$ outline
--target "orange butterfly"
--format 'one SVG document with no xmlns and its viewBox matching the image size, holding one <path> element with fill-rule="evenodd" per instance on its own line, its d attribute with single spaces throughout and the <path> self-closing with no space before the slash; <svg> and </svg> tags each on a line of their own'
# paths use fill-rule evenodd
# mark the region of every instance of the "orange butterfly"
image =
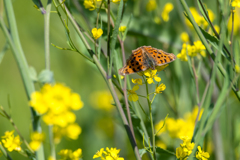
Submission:
<svg viewBox="0 0 240 160">
<path fill-rule="evenodd" d="M 119 74 L 121 75 L 125 75 L 132 74 L 137 72 L 144 71 L 150 68 L 155 71 L 155 67 L 164 65 L 174 61 L 176 58 L 176 56 L 172 53 L 167 53 L 159 49 L 154 48 L 150 46 L 142 46 L 132 51 L 132 55 L 130 57 L 127 61 L 127 63 L 123 68 L 119 69 Z"/>
</svg>

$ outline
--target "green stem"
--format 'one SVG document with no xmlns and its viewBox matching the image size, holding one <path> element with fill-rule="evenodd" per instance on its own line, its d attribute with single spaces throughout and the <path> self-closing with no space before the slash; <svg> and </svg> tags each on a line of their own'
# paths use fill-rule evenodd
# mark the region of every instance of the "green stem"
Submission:
<svg viewBox="0 0 240 160">
<path fill-rule="evenodd" d="M 50 42 L 49 38 L 50 40 L 49 34 L 50 36 L 49 32 L 50 33 L 49 29 L 50 25 L 50 18 L 51 6 L 52 0 L 48 0 L 46 10 L 46 14 L 44 16 L 44 36 L 45 44 L 44 42 L 45 48 L 45 68 L 46 70 L 50 70 L 50 51 L 49 44 L 50 46 Z M 48 126 L 49 135 L 50 149 L 51 149 L 50 154 L 51 152 L 51 157 L 55 160 L 56 158 L 55 144 L 54 143 L 53 131 L 52 127 L 54 126 Z"/>
<path fill-rule="evenodd" d="M 149 110 L 150 120 L 152 132 L 152 139 L 153 151 L 152 155 L 154 158 L 156 160 L 156 155 L 155 140 L 155 135 L 153 121 L 152 113 L 152 109 L 151 104 L 152 104 L 149 98 L 149 96 L 148 83 L 146 83 L 146 89 L 147 95 L 147 99 Z"/>
<path fill-rule="evenodd" d="M 93 55 L 93 59 L 95 63 L 103 77 L 107 84 L 110 91 L 112 95 L 114 100 L 117 107 L 122 120 L 126 131 L 127 133 L 132 146 L 137 160 L 141 160 L 141 159 L 136 142 L 134 141 L 134 137 L 129 126 L 127 119 L 125 115 L 122 107 L 115 90 L 114 89 L 113 82 L 112 84 L 112 79 L 107 79 L 107 74 L 106 72 L 100 63 L 96 56 L 97 55 Z"/>
<path fill-rule="evenodd" d="M 44 16 L 44 38 L 45 54 L 45 68 L 48 70 L 50 70 L 50 50 L 49 46 L 50 46 L 49 34 L 50 18 L 51 6 L 52 0 L 48 0 L 46 10 L 46 14 Z"/>
<path fill-rule="evenodd" d="M 30 100 L 31 95 L 35 90 L 33 82 L 28 71 L 29 71 L 28 65 L 22 48 L 18 34 L 17 27 L 15 19 L 14 12 L 12 5 L 12 1 L 8 0 L 4 0 L 5 7 L 11 34 L 9 33 L 7 28 L 2 18 L 0 16 L 0 25 L 6 38 L 8 41 L 13 52 L 15 58 L 17 62 L 18 66 L 24 85 L 28 100 Z M 32 118 L 32 122 L 33 130 L 36 131 L 41 132 L 40 119 L 38 113 L 31 107 L 30 107 Z M 41 146 L 39 150 L 36 153 L 36 159 L 39 160 L 44 160 L 44 153 L 43 146 Z"/>
</svg>

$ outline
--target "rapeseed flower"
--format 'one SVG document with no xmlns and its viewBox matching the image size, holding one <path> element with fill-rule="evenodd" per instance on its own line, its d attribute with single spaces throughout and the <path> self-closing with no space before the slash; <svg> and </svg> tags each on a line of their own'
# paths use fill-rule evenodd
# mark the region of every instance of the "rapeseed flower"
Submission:
<svg viewBox="0 0 240 160">
<path fill-rule="evenodd" d="M 195 51 L 196 53 L 200 53 L 203 57 L 206 57 L 206 48 L 205 47 L 199 39 L 198 41 L 194 42 Z"/>
<path fill-rule="evenodd" d="M 53 128 L 54 139 L 54 143 L 58 144 L 61 140 L 62 137 L 65 136 L 71 139 L 76 140 L 81 133 L 82 131 L 81 127 L 76 123 L 71 123 L 73 124 L 70 124 L 65 127 L 61 127 L 54 125 Z"/>
<path fill-rule="evenodd" d="M 151 11 L 155 10 L 157 8 L 157 4 L 156 0 L 149 0 L 146 6 L 146 10 L 150 12 Z"/>
<path fill-rule="evenodd" d="M 168 118 L 165 120 L 165 124 L 163 128 L 162 129 L 163 123 L 164 125 L 164 120 L 162 120 L 154 126 L 157 131 L 161 128 L 162 128 L 157 134 L 158 135 L 162 135 L 160 134 L 166 133 L 172 138 L 179 138 L 185 136 L 192 137 L 193 135 L 194 128 L 196 119 L 198 112 L 198 108 L 199 107 L 195 106 L 192 112 L 189 112 L 185 113 L 184 118 L 175 119 L 173 118 Z M 203 112 L 201 109 L 198 120 L 200 120 Z"/>
<path fill-rule="evenodd" d="M 71 92 L 71 89 L 59 83 L 55 84 L 56 85 L 45 84 L 42 88 L 40 92 L 35 92 L 31 95 L 31 99 L 30 104 L 35 110 L 41 114 L 45 114 L 43 116 L 43 120 L 46 124 L 51 125 L 57 125 L 62 127 L 66 127 L 69 123 L 73 123 L 74 122 L 76 118 L 75 114 L 70 111 L 73 110 L 77 110 L 82 108 L 83 107 L 83 103 L 79 95 Z"/>
<path fill-rule="evenodd" d="M 182 32 L 180 36 L 182 41 L 185 43 L 188 43 L 189 41 L 189 37 L 187 33 L 186 32 Z"/>
<path fill-rule="evenodd" d="M 131 89 L 133 90 L 128 90 L 129 97 L 129 101 L 134 101 L 134 102 L 138 100 L 139 99 L 138 96 L 135 91 L 136 91 L 140 88 L 138 87 L 140 86 L 136 85 Z"/>
<path fill-rule="evenodd" d="M 142 79 L 138 78 L 136 79 L 132 79 L 132 81 L 135 85 L 137 82 L 138 85 L 142 85 Z"/>
<path fill-rule="evenodd" d="M 4 136 L 0 137 L 2 138 L 2 142 L 5 148 L 7 148 L 9 152 L 12 152 L 13 150 L 16 151 L 20 151 L 22 150 L 21 145 L 22 141 L 21 143 L 20 138 L 18 134 L 15 138 L 13 134 L 14 132 L 14 130 L 10 131 L 12 132 L 6 131 Z"/>
<path fill-rule="evenodd" d="M 95 39 L 99 39 L 97 38 L 101 37 L 102 33 L 103 35 L 103 30 L 101 28 L 97 29 L 98 28 L 93 28 L 92 30 L 92 34 L 94 38 Z"/>
<path fill-rule="evenodd" d="M 78 149 L 73 152 L 72 150 L 66 149 L 62 149 L 58 154 L 61 156 L 62 160 L 79 160 L 82 156 L 82 149 L 78 148 L 80 149 Z"/>
<path fill-rule="evenodd" d="M 42 133 L 37 132 L 33 132 L 31 135 L 31 142 L 29 144 L 30 148 L 34 151 L 36 151 L 40 148 L 41 144 L 45 138 L 44 134 Z"/>
<path fill-rule="evenodd" d="M 177 55 L 177 59 L 178 58 L 182 61 L 188 61 L 187 54 L 187 50 L 186 52 L 187 48 L 186 50 L 187 46 L 187 45 L 185 42 L 182 46 L 182 48 L 181 52 Z"/>
<path fill-rule="evenodd" d="M 196 147 L 198 148 L 198 150 L 196 154 L 196 158 L 199 160 L 208 160 L 208 159 L 210 156 L 208 152 L 206 152 L 202 151 L 200 146 Z"/>
<path fill-rule="evenodd" d="M 108 91 L 97 91 L 92 93 L 90 99 L 91 103 L 94 108 L 103 110 L 108 111 L 110 111 L 115 107 L 112 105 L 114 101 L 113 102 L 113 98 L 110 92 Z"/>
<path fill-rule="evenodd" d="M 174 7 L 172 3 L 168 3 L 166 4 L 165 4 L 162 14 L 161 14 L 163 21 L 167 22 L 169 19 L 169 14 L 173 9 Z"/>
<path fill-rule="evenodd" d="M 97 152 L 93 157 L 93 159 L 97 158 L 101 158 L 101 160 L 124 160 L 124 158 L 120 157 L 119 156 L 120 149 L 113 148 L 109 149 L 107 146 L 106 151 L 104 151 L 104 148 L 101 148 L 99 152 L 98 150 Z"/>
<path fill-rule="evenodd" d="M 120 26 L 119 28 L 119 32 L 125 32 L 126 28 L 126 26 Z"/>
<path fill-rule="evenodd" d="M 85 8 L 90 10 L 91 11 L 95 10 L 96 7 L 95 0 L 84 0 L 84 3 L 83 4 Z"/>
<path fill-rule="evenodd" d="M 233 0 L 231 4 L 233 8 L 234 7 L 239 7 L 240 9 L 240 0 Z"/>
<path fill-rule="evenodd" d="M 156 88 L 155 92 L 156 94 L 161 93 L 162 93 L 162 90 L 163 92 L 166 88 L 165 84 L 161 83 L 163 84 L 161 84 L 157 87 Z"/>
<path fill-rule="evenodd" d="M 147 83 L 150 84 L 154 83 L 153 79 L 158 82 L 162 81 L 161 80 L 161 78 L 156 75 L 157 71 L 157 69 L 153 70 L 149 69 L 145 71 L 144 70 L 144 74 L 147 78 L 145 79 L 147 79 Z"/>
<path fill-rule="evenodd" d="M 183 140 L 183 143 L 179 145 L 181 146 L 177 148 L 176 151 L 176 157 L 181 160 L 183 160 L 187 159 L 187 157 L 191 154 L 194 147 L 194 143 L 191 143 L 191 138 L 187 137 L 181 137 L 181 140 Z"/>
</svg>

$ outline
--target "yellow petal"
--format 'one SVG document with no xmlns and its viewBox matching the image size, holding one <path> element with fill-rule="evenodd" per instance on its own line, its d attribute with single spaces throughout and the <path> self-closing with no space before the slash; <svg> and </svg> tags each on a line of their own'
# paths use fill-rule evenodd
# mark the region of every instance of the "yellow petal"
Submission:
<svg viewBox="0 0 240 160">
<path fill-rule="evenodd" d="M 132 91 L 137 91 L 139 88 L 138 84 L 137 86 L 136 84 L 132 89 Z"/>
</svg>

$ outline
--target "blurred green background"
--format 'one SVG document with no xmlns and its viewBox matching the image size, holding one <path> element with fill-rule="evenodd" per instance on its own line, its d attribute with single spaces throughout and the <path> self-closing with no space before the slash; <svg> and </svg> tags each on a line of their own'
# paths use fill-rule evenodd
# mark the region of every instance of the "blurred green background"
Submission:
<svg viewBox="0 0 240 160">
<path fill-rule="evenodd" d="M 93 155 L 101 148 L 114 147 L 121 149 L 120 156 L 126 159 L 133 159 L 134 155 L 125 131 L 116 109 L 109 112 L 93 108 L 90 97 L 95 91 L 106 91 L 107 87 L 97 68 L 78 54 L 73 52 L 60 50 L 50 45 L 51 59 L 51 69 L 54 73 L 55 81 L 64 84 L 80 95 L 84 105 L 82 109 L 75 112 L 77 116 L 77 123 L 82 127 L 82 132 L 76 141 L 63 138 L 56 148 L 57 152 L 66 148 L 74 150 L 80 147 L 83 151 L 83 160 L 92 159 Z M 182 44 L 180 39 L 180 35 L 184 30 L 180 15 L 183 17 L 181 7 L 177 1 L 170 1 L 162 0 L 158 1 L 158 9 L 153 12 L 146 12 L 146 5 L 147 1 L 139 0 L 128 0 L 123 19 L 122 25 L 126 25 L 129 17 L 133 13 L 133 17 L 125 44 L 125 51 L 128 58 L 132 50 L 144 45 L 150 45 L 176 55 L 180 52 Z M 165 118 L 167 113 L 171 117 L 178 118 L 183 116 L 185 112 L 191 111 L 195 104 L 196 106 L 194 81 L 191 75 L 187 62 L 183 62 L 178 59 L 163 71 L 158 73 L 167 88 L 161 95 L 157 95 L 154 104 L 154 119 L 156 123 L 160 120 Z M 13 119 L 23 136 L 29 141 L 31 129 L 31 117 L 27 99 L 16 62 L 10 49 L 6 53 L 0 65 L 0 104 L 11 114 Z M 44 17 L 37 9 L 33 7 L 33 2 L 28 0 L 12 0 L 18 29 L 21 42 L 28 64 L 36 69 L 37 73 L 44 69 L 45 65 L 44 60 Z M 220 117 L 221 129 L 221 134 L 226 151 L 225 151 L 227 157 L 229 145 L 234 150 L 233 146 L 239 146 L 240 132 L 236 129 L 240 127 L 239 112 L 240 114 L 239 103 L 232 92 L 226 102 L 226 106 L 223 113 Z M 61 47 L 67 47 L 65 31 L 56 13 L 51 13 L 50 28 L 50 42 Z M 174 10 L 169 14 L 170 18 L 168 22 L 162 22 L 159 24 L 154 23 L 154 17 L 161 14 L 163 7 L 166 2 L 171 2 L 174 6 Z M 83 1 L 79 1 L 80 4 L 86 16 L 89 17 L 89 24 L 93 29 L 95 25 L 96 12 L 87 10 L 83 6 Z M 70 31 L 76 45 L 80 51 L 87 55 L 88 54 L 80 39 L 76 35 L 74 29 L 70 26 Z M 4 118 L 0 116 L 0 136 L 4 135 L 5 130 L 14 130 L 10 123 Z M 73 14 L 81 26 L 88 31 L 90 31 L 83 18 L 73 6 L 72 9 Z M 203 94 L 206 83 L 200 74 L 199 79 L 200 95 Z M 206 5 L 214 12 L 217 10 L 216 5 L 216 1 L 205 1 Z M 50 148 L 48 138 L 44 143 L 46 158 L 48 157 Z M 0 32 L 0 49 L 3 47 L 6 41 L 2 32 Z M 25 159 L 18 154 L 13 152 L 13 159 Z M 146 100 L 139 98 L 144 107 L 147 111 Z M 43 130 L 47 135 L 47 126 L 42 123 Z M 117 4 L 112 4 L 114 13 L 116 14 Z M 202 69 L 210 73 L 207 66 L 202 65 Z M 104 33 L 102 38 L 106 38 L 107 29 L 103 28 Z M 197 6 L 189 0 L 186 2 L 191 6 Z M 169 106 L 171 106 L 175 109 L 177 114 L 172 112 Z M 106 14 L 102 11 L 103 22 L 106 18 Z M 218 24 L 218 16 L 215 15 L 215 24 Z M 11 109 L 9 109 L 8 97 L 10 99 Z M 139 90 L 144 94 L 144 86 Z M 39 85 L 36 84 L 36 90 L 40 90 Z M 176 148 L 170 148 L 174 153 Z M 47 0 L 43 0 L 44 7 Z M 106 42 L 103 42 L 103 46 L 106 46 Z M 210 63 L 206 57 L 206 63 Z M 137 75 L 132 75 L 130 77 L 137 77 Z M 235 139 L 229 142 L 227 141 L 233 138 Z M 55 10 L 54 5 L 51 10 Z M 156 86 L 151 86 L 153 90 Z M 138 142 L 140 147 L 142 142 Z"/>
</svg>

